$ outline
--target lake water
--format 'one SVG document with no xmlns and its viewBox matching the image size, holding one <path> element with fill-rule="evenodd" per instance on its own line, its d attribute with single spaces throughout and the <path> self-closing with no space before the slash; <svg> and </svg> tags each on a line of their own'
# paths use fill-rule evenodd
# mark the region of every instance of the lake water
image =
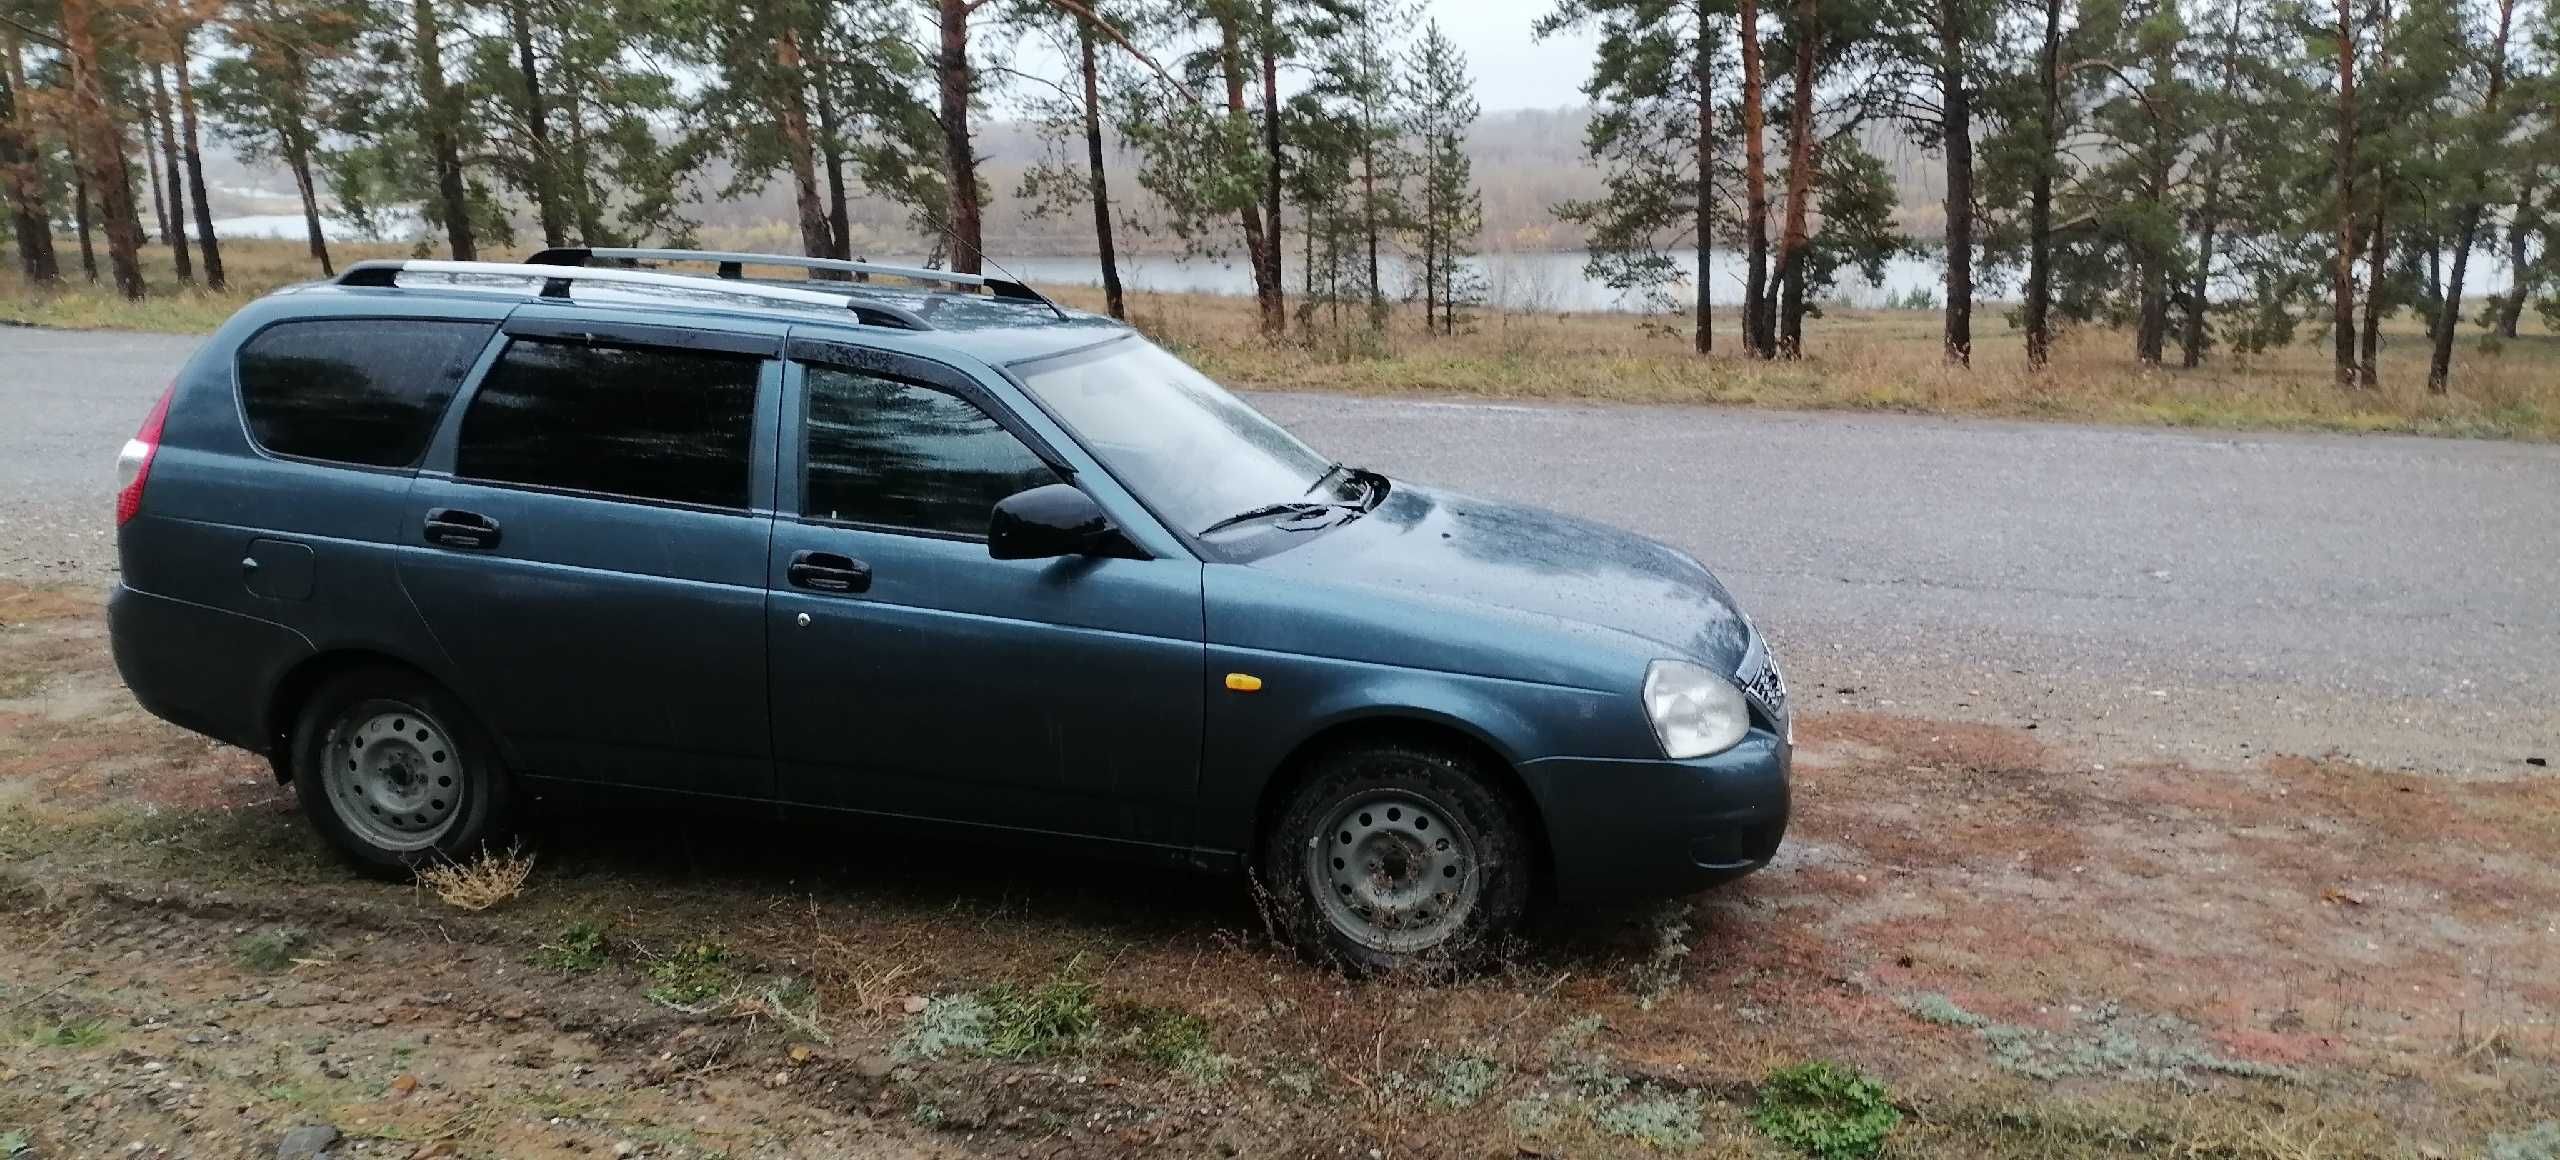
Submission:
<svg viewBox="0 0 2560 1160">
<path fill-rule="evenodd" d="M 1586 252 L 1491 253 L 1467 261 L 1482 276 L 1487 305 L 1513 311 L 1582 313 L 1652 309 L 1640 293 L 1621 292 L 1585 274 Z M 1129 292 L 1252 294 L 1252 279 L 1243 261 L 1137 254 L 1120 258 L 1121 279 Z M 1888 261 L 1882 282 L 1873 286 L 1847 270 L 1823 301 L 1871 308 L 1925 292 L 1934 303 L 1943 295 L 1943 269 L 1933 253 Z M 1033 284 L 1100 286 L 1100 266 L 1096 256 L 1004 256 L 1001 263 L 1015 278 Z M 301 239 L 305 223 L 299 215 L 255 215 L 216 220 L 216 234 L 221 237 Z M 1710 302 L 1718 306 L 1740 306 L 1746 265 L 1741 254 L 1717 251 L 1710 257 Z M 2465 293 L 2473 299 L 2505 288 L 2509 281 L 2502 254 L 2477 250 L 2467 270 Z M 1382 254 L 1382 274 L 1391 295 L 1403 296 L 1418 284 L 1407 262 Z M 324 231 L 332 240 L 351 241 L 366 237 L 354 223 L 324 218 Z M 1685 280 L 1668 290 L 1681 311 L 1695 303 L 1695 286 Z M 1977 287 L 1981 300 L 2016 297 L 2017 285 Z M 1695 249 L 1669 252 L 1681 269 L 1695 271 Z M 1284 273 L 1293 299 L 1302 284 L 1295 263 L 1284 263 Z M 880 261 L 913 263 L 918 255 L 872 255 Z"/>
<path fill-rule="evenodd" d="M 1646 308 L 1642 294 L 1621 292 L 1585 275 L 1586 252 L 1490 253 L 1467 261 L 1483 277 L 1487 304 L 1513 311 L 1578 313 Z M 1243 262 L 1146 255 L 1122 257 L 1119 265 L 1124 286 L 1132 292 L 1187 292 L 1250 295 L 1253 289 L 1249 269 Z M 1834 287 L 1826 300 L 1873 307 L 1916 290 L 1937 294 L 1944 276 L 1935 258 L 1904 258 L 1888 262 L 1882 284 L 1870 287 L 1853 275 Z M 1099 259 L 1081 256 L 1005 257 L 1002 264 L 1027 282 L 1099 286 Z M 1718 251 L 1710 259 L 1710 303 L 1739 305 L 1743 296 L 1745 263 L 1743 255 Z M 1392 256 L 1381 256 L 1382 278 L 1393 296 L 1418 288 L 1418 269 Z M 1695 286 L 1686 281 L 1669 289 L 1683 310 L 1696 302 Z M 1283 263 L 1289 293 L 1295 297 L 1303 284 L 1295 263 Z M 1695 270 L 1696 251 L 1672 251 L 1673 258 L 1684 270 Z"/>
</svg>

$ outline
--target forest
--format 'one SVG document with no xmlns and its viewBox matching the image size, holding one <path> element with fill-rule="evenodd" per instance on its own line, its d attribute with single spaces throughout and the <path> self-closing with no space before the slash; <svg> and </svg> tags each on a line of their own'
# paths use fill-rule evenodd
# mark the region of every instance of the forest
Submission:
<svg viewBox="0 0 2560 1160">
<path fill-rule="evenodd" d="M 976 136 L 998 121 L 1033 128 L 1042 157 L 1005 174 L 1011 204 L 1089 232 L 1104 272 L 1104 310 L 1127 316 L 1115 260 L 1132 237 L 1246 262 L 1263 339 L 1379 328 L 1418 301 L 1426 334 L 1474 326 L 1485 208 L 1466 146 L 1478 109 L 1468 64 L 1436 21 L 1469 17 L 1463 5 L 1357 0 L 0 0 L 0 162 L 18 274 L 32 287 L 103 275 L 127 299 L 151 294 L 142 251 L 165 246 L 174 280 L 221 289 L 226 279 L 203 169 L 210 144 L 291 175 L 313 275 L 335 268 L 324 219 L 424 221 L 419 250 L 465 259 L 540 244 L 694 243 L 701 206 L 787 189 L 790 238 L 807 255 L 855 256 L 855 201 L 894 204 L 934 264 L 980 269 L 993 189 Z M 2195 368 L 2218 356 L 2316 344 L 2338 389 L 2381 387 L 2385 321 L 2414 320 L 2426 345 L 2427 390 L 2451 390 L 2457 350 L 2515 341 L 2528 309 L 2560 325 L 2559 6 L 2540 0 L 1769 0 L 1561 0 L 1519 35 L 1594 38 L 1582 152 L 1600 180 L 1549 210 L 1588 239 L 1591 276 L 1640 295 L 1703 356 L 1724 324 L 1746 359 L 1799 358 L 1831 289 L 1914 253 L 1943 263 L 1938 350 L 1957 369 L 1998 340 L 2040 372 L 2066 327 L 2120 331 L 2130 366 Z M 1878 140 L 1906 141 L 1940 166 L 1942 226 L 1915 237 L 1904 168 L 1878 158 Z M 1746 256 L 1741 310 L 1708 309 L 1706 250 Z M 2465 298 L 2490 261 L 2511 272 L 2506 290 Z M 1977 342 L 1995 289 L 2009 334 Z"/>
</svg>

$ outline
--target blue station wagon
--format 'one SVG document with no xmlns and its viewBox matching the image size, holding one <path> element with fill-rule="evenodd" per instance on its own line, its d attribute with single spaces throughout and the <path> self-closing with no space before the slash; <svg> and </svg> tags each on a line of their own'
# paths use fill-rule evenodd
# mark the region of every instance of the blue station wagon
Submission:
<svg viewBox="0 0 2560 1160">
<path fill-rule="evenodd" d="M 1530 508 L 1453 494 L 1328 459 L 1121 322 L 1064 310 L 1013 281 L 851 262 L 681 250 L 548 250 L 523 264 L 373 261 L 250 304 L 199 349 L 123 453 L 111 641 L 125 682 L 153 714 L 269 758 L 321 833 L 359 867 L 397 876 L 498 843 L 527 799 L 598 789 L 1051 840 L 1156 862 L 1252 875 L 1284 933 L 1311 953 L 1361 970 L 1477 955 L 1539 905 L 1689 892 L 1765 865 L 1787 823 L 1791 742 L 1785 687 L 1769 648 L 1713 575 L 1685 553 L 1619 530 Z"/>
</svg>

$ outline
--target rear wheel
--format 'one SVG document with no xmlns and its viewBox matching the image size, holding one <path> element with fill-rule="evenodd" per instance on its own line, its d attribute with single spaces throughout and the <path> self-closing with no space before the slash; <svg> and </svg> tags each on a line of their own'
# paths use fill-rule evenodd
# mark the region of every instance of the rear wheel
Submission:
<svg viewBox="0 0 2560 1160">
<path fill-rule="evenodd" d="M 313 826 L 359 868 L 386 877 L 405 877 L 424 865 L 466 857 L 500 837 L 511 810 L 507 780 L 477 725 L 449 694 L 421 675 L 386 667 L 352 670 L 322 683 L 305 705 L 292 738 L 297 795 Z"/>
<path fill-rule="evenodd" d="M 1262 860 L 1262 881 L 1282 934 L 1312 956 L 1364 972 L 1424 965 L 1467 967 L 1482 962 L 1516 928 L 1528 904 L 1532 874 L 1531 852 L 1514 806 L 1481 777 L 1473 762 L 1442 750 L 1399 744 L 1372 744 L 1338 750 L 1319 758 L 1271 831 Z"/>
</svg>

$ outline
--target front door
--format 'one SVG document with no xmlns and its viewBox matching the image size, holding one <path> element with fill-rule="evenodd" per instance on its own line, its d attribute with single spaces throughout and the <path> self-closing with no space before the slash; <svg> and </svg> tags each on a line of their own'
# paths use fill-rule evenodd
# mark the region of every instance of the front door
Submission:
<svg viewBox="0 0 2560 1160">
<path fill-rule="evenodd" d="M 927 384 L 928 376 L 896 377 L 897 359 L 875 359 L 864 370 L 793 362 L 783 451 L 785 511 L 778 516 L 769 574 L 775 759 L 785 800 L 851 810 L 1169 845 L 1187 841 L 1200 757 L 1204 655 L 1200 565 L 1193 560 L 1063 559 L 1002 562 L 989 557 L 985 537 L 992 506 L 1008 494 L 1060 480 L 1060 471 L 994 417 L 1004 406 L 982 391 Z"/>
<path fill-rule="evenodd" d="M 771 532 L 771 466 L 781 377 L 773 338 L 692 335 L 690 349 L 648 344 L 647 333 L 581 325 L 575 331 L 511 323 L 508 346 L 471 396 L 410 491 L 400 578 L 481 712 L 533 775 L 750 798 L 771 797 L 763 576 Z"/>
</svg>

